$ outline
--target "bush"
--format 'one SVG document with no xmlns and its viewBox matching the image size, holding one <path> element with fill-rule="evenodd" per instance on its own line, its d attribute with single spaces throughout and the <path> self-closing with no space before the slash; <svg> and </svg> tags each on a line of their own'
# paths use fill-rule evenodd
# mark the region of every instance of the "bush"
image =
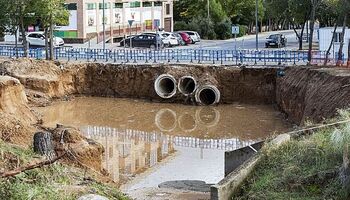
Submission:
<svg viewBox="0 0 350 200">
<path fill-rule="evenodd" d="M 248 27 L 244 25 L 239 25 L 240 33 L 239 32 L 238 37 L 241 37 L 247 34 L 248 32 Z"/>
<path fill-rule="evenodd" d="M 229 19 L 226 19 L 221 22 L 217 24 L 216 24 L 215 28 L 215 32 L 217 36 L 217 39 L 221 39 L 222 40 L 226 39 L 231 38 L 231 23 Z"/>
<path fill-rule="evenodd" d="M 174 31 L 187 30 L 188 28 L 188 24 L 186 22 L 182 21 L 176 21 L 174 24 Z"/>
</svg>

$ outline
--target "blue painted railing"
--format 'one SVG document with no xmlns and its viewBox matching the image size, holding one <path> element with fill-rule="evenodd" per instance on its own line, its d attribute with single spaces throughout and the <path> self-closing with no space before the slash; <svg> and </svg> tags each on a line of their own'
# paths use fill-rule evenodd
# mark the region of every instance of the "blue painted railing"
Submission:
<svg viewBox="0 0 350 200">
<path fill-rule="evenodd" d="M 58 60 L 98 62 L 121 63 L 155 63 L 159 62 L 180 63 L 202 63 L 225 64 L 256 64 L 263 65 L 286 64 L 299 64 L 307 62 L 308 55 L 307 51 L 277 50 L 263 50 L 259 51 L 251 50 L 225 50 L 185 49 L 164 49 L 160 50 L 138 49 L 122 49 L 110 50 L 82 48 L 75 48 L 62 47 L 54 49 L 54 57 Z M 15 48 L 11 46 L 0 46 L 0 56 L 17 57 L 24 57 L 24 52 L 23 48 Z M 36 48 L 34 49 L 29 49 L 29 57 L 39 59 L 45 59 L 45 50 L 42 48 Z M 322 51 L 312 51 L 312 63 L 323 63 L 326 57 L 326 52 Z M 330 54 L 329 59 L 334 60 Z"/>
</svg>

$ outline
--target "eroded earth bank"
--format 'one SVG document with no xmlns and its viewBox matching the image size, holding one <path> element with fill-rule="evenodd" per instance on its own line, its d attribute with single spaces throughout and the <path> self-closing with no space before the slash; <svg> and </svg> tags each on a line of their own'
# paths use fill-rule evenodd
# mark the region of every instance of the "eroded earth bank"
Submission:
<svg viewBox="0 0 350 200">
<path fill-rule="evenodd" d="M 274 105 L 290 122 L 299 125 L 307 121 L 321 122 L 325 119 L 335 116 L 337 109 L 346 108 L 350 102 L 350 74 L 348 70 L 325 68 L 298 67 L 280 68 L 257 67 L 249 68 L 230 66 L 174 65 L 120 65 L 89 63 L 68 63 L 52 62 L 24 59 L 17 60 L 0 60 L 0 133 L 1 141 L 7 144 L 14 144 L 23 148 L 31 148 L 34 133 L 40 131 L 51 132 L 53 139 L 53 145 L 57 154 L 64 152 L 69 147 L 71 153 L 66 156 L 64 163 L 90 169 L 99 174 L 107 174 L 102 167 L 102 159 L 104 151 L 100 144 L 82 135 L 77 129 L 64 125 L 60 125 L 55 128 L 48 128 L 43 126 L 41 116 L 31 108 L 49 106 L 54 100 L 63 100 L 68 101 L 76 96 L 88 96 L 144 99 L 151 102 L 174 103 L 198 105 L 195 95 L 184 95 L 178 91 L 170 98 L 160 98 L 155 89 L 155 82 L 158 77 L 163 74 L 169 75 L 176 80 L 175 89 L 181 77 L 189 76 L 196 80 L 196 84 L 200 87 L 209 83 L 215 86 L 220 93 L 218 100 L 218 104 L 229 104 L 236 103 Z M 0 162 L 0 174 L 18 168 L 18 164 L 6 164 L 14 156 L 3 156 Z M 90 190 L 79 190 L 79 194 L 86 193 Z M 211 99 L 210 95 L 204 95 L 204 99 Z"/>
</svg>

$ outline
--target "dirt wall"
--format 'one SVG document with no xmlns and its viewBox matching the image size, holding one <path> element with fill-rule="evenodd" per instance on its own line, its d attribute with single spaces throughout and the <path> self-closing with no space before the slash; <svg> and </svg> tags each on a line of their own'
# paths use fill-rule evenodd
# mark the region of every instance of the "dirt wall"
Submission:
<svg viewBox="0 0 350 200">
<path fill-rule="evenodd" d="M 285 112 L 290 119 L 294 122 L 300 124 L 308 120 L 315 122 L 320 122 L 328 118 L 334 117 L 337 113 L 337 109 L 349 108 L 350 102 L 350 71 L 345 69 L 323 68 L 292 67 L 285 69 L 285 76 L 277 79 L 276 101 L 282 112 Z"/>
<path fill-rule="evenodd" d="M 24 88 L 20 82 L 16 79 L 12 77 L 6 76 L 0 76 L 0 139 L 4 141 L 21 144 L 27 144 L 31 139 L 30 134 L 34 129 L 31 125 L 37 123 L 37 118 L 31 111 L 27 104 L 27 100 Z"/>
<path fill-rule="evenodd" d="M 230 66 L 194 65 L 168 65 L 164 64 L 134 65 L 130 64 L 126 65 L 102 64 L 93 63 L 77 64 L 40 61 L 25 59 L 19 60 L 8 60 L 0 61 L 0 71 L 6 74 L 19 79 L 26 88 L 31 101 L 37 96 L 47 98 L 58 98 L 73 94 L 78 94 L 98 96 L 126 97 L 133 98 L 143 98 L 159 102 L 170 102 L 185 103 L 186 97 L 178 92 L 176 96 L 168 100 L 165 100 L 158 97 L 154 89 L 154 82 L 158 76 L 165 73 L 174 76 L 177 81 L 183 76 L 188 75 L 193 76 L 200 84 L 203 77 L 213 77 L 217 82 L 217 86 L 221 93 L 221 103 L 229 103 L 238 102 L 260 104 L 271 104 L 275 102 L 275 89 L 276 83 L 275 79 L 276 69 L 270 68 L 242 68 Z"/>
</svg>

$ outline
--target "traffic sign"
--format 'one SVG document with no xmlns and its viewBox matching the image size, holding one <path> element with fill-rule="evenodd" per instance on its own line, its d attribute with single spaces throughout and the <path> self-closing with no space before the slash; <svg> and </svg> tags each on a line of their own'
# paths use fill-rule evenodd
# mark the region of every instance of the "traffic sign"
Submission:
<svg viewBox="0 0 350 200">
<path fill-rule="evenodd" d="M 239 26 L 232 26 L 232 34 L 239 34 Z"/>
</svg>

